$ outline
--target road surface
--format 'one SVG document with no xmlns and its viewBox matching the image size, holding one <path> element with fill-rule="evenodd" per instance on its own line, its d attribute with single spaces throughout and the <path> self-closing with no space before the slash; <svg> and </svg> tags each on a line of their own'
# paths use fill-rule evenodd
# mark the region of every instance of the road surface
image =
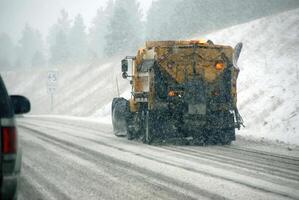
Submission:
<svg viewBox="0 0 299 200">
<path fill-rule="evenodd" d="M 122 199 L 236 199 L 299 199 L 299 151 L 298 147 L 287 148 L 287 146 L 251 141 L 240 138 L 230 146 L 175 146 L 171 145 L 155 146 L 146 145 L 136 141 L 129 141 L 124 138 L 116 138 L 112 133 L 112 128 L 110 124 L 103 124 L 99 122 L 80 119 L 82 118 L 42 117 L 26 117 L 18 119 L 20 144 L 23 150 L 23 161 L 19 192 L 19 200 L 48 200 L 57 199 L 65 200 Z"/>
</svg>

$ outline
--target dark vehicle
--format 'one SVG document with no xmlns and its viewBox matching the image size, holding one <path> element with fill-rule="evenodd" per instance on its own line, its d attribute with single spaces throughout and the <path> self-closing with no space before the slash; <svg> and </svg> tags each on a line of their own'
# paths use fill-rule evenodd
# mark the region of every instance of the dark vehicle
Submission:
<svg viewBox="0 0 299 200">
<path fill-rule="evenodd" d="M 112 118 L 114 133 L 118 136 L 123 133 L 126 133 L 128 139 L 140 139 L 146 143 L 150 143 L 155 139 L 162 141 L 171 138 L 185 139 L 191 143 L 196 144 L 230 144 L 235 138 L 235 128 L 239 128 L 243 123 L 237 108 L 237 91 L 236 89 L 239 70 L 237 63 L 242 47 L 242 43 L 240 43 L 234 48 L 222 45 L 217 45 L 210 41 L 205 42 L 194 40 L 192 41 L 151 41 L 147 42 L 145 48 L 139 50 L 136 56 L 132 57 L 126 57 L 122 62 L 122 70 L 124 78 L 130 77 L 132 86 L 131 98 L 127 100 L 123 98 L 114 98 L 112 104 Z M 131 73 L 127 74 L 130 68 Z"/>
<path fill-rule="evenodd" d="M 22 154 L 20 147 L 18 143 L 18 136 L 16 124 L 15 119 L 15 114 L 21 114 L 26 113 L 30 111 L 30 103 L 28 99 L 22 96 L 14 95 L 9 96 L 8 94 L 1 76 L 0 77 L 0 140 L 0 179 L 0 200 L 17 200 L 17 193 L 18 181 L 21 168 L 21 164 Z"/>
</svg>

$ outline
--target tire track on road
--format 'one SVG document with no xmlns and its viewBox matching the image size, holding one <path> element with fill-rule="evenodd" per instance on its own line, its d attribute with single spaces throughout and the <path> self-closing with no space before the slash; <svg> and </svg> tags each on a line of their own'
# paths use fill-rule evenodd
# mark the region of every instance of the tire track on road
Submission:
<svg viewBox="0 0 299 200">
<path fill-rule="evenodd" d="M 297 165 L 293 163 L 288 165 L 279 163 L 279 161 L 271 159 L 265 158 L 256 159 L 254 155 L 244 156 L 236 153 L 232 154 L 226 150 L 222 151 L 217 151 L 218 148 L 222 148 L 229 149 L 228 147 L 222 147 L 214 146 L 212 150 L 211 148 L 208 149 L 204 147 L 197 147 L 201 149 L 195 149 L 195 146 L 168 146 L 162 145 L 161 148 L 177 152 L 185 153 L 189 155 L 197 156 L 218 162 L 224 163 L 245 168 L 252 170 L 257 170 L 263 173 L 267 173 L 275 176 L 293 180 L 295 181 L 299 181 L 299 162 Z M 92 134 L 99 137 L 105 137 L 105 134 L 98 135 L 100 134 Z M 80 126 L 76 126 L 76 128 L 80 128 L 83 131 L 87 131 L 84 129 Z M 123 143 L 129 143 L 131 142 L 123 139 Z M 71 125 L 65 126 L 65 127 L 70 128 L 75 128 Z M 53 128 L 53 123 L 48 125 Z M 91 129 L 98 132 L 103 130 L 97 130 Z M 109 147 L 119 148 L 112 145 Z M 82 139 L 86 139 L 85 137 L 81 137 Z M 106 137 L 110 139 L 112 137 Z M 268 164 L 271 163 L 271 165 Z"/>
<path fill-rule="evenodd" d="M 217 149 L 222 150 L 228 151 L 234 153 L 240 153 L 243 155 L 253 156 L 257 157 L 266 158 L 267 160 L 271 160 L 278 161 L 281 163 L 283 163 L 291 165 L 299 166 L 299 158 L 294 157 L 285 155 L 283 156 L 276 154 L 271 154 L 266 152 L 253 150 L 252 149 L 248 149 L 244 147 L 243 148 L 239 148 L 234 146 L 225 146 L 219 147 L 218 145 Z M 295 168 L 297 169 L 298 172 L 299 170 L 299 168 Z"/>
<path fill-rule="evenodd" d="M 42 176 L 40 174 L 36 173 L 34 169 L 29 165 L 26 163 L 26 159 L 24 160 L 22 164 L 23 169 L 22 170 L 26 172 L 26 177 L 22 172 L 20 183 L 20 192 L 22 192 L 22 194 L 23 198 L 33 200 L 45 200 L 56 199 L 71 200 L 67 194 L 66 194 Z M 43 190 L 47 187 L 47 191 Z M 28 176 L 30 173 L 30 179 Z M 38 183 L 37 181 L 33 180 L 38 180 Z"/>
<path fill-rule="evenodd" d="M 297 168 L 299 168 L 299 165 L 295 166 L 296 167 L 280 166 L 270 165 L 271 162 L 261 162 L 257 160 L 251 159 L 247 159 L 241 156 L 241 160 L 239 157 L 227 155 L 223 153 L 218 153 L 220 154 L 205 151 L 205 150 L 199 151 L 201 150 L 195 150 L 182 147 L 165 146 L 167 147 L 162 147 L 162 148 L 182 153 L 184 154 L 203 157 L 209 159 L 223 163 L 225 163 L 240 167 L 245 168 L 252 170 L 257 170 L 261 172 L 270 174 L 275 176 L 293 180 L 295 181 L 299 181 L 299 174 Z"/>
<path fill-rule="evenodd" d="M 224 197 L 199 188 L 192 185 L 187 184 L 163 175 L 144 169 L 121 160 L 117 160 L 104 154 L 88 149 L 82 146 L 53 137 L 46 134 L 41 131 L 27 127 L 22 125 L 22 128 L 27 130 L 34 134 L 38 138 L 46 142 L 50 143 L 66 150 L 81 157 L 82 158 L 87 160 L 91 162 L 101 164 L 102 161 L 112 163 L 119 168 L 126 169 L 130 169 L 130 175 L 138 175 L 137 179 L 159 187 L 161 190 L 169 192 L 169 196 L 171 196 L 176 199 L 196 199 L 199 197 L 218 200 L 219 199 L 224 199 Z M 184 185 L 183 191 L 184 189 L 188 195 L 188 193 L 194 194 L 193 197 L 185 194 L 179 191 L 182 190 L 182 185 Z M 154 181 L 143 179 L 145 178 L 141 175 L 144 174 L 150 179 L 155 179 Z M 166 185 L 171 185 L 171 187 L 166 187 Z M 166 184 L 161 184 L 161 181 L 165 183 Z M 172 188 L 176 188 L 177 190 L 173 190 Z"/>
<path fill-rule="evenodd" d="M 292 196 L 291 194 L 269 190 L 265 188 L 258 187 L 255 185 L 250 184 L 245 182 L 241 182 L 237 180 L 232 179 L 225 177 L 220 176 L 202 171 L 197 170 L 179 165 L 167 162 L 160 159 L 155 159 L 151 157 L 149 157 L 142 155 L 138 155 L 150 160 L 151 160 L 168 165 L 169 165 L 180 168 L 197 173 L 200 173 L 204 175 L 210 176 L 214 178 L 222 179 L 227 181 L 243 185 L 253 189 L 262 191 L 268 193 L 270 193 L 285 197 L 292 198 L 297 198 L 296 196 Z M 126 149 L 118 148 L 112 145 L 109 145 L 105 143 L 88 139 L 83 137 L 79 138 L 83 140 L 88 140 L 91 142 L 110 147 L 111 148 L 115 148 L 121 151 L 130 153 L 136 155 L 136 152 L 127 151 Z M 65 141 L 59 139 L 45 134 L 43 134 L 43 136 L 60 142 L 65 144 L 66 145 L 74 145 L 73 143 L 69 143 Z M 77 136 L 69 135 L 72 137 L 79 137 Z M 78 146 L 78 148 L 83 148 L 79 146 Z M 87 149 L 85 149 L 86 152 L 86 150 L 90 151 Z M 68 134 L 70 133 L 66 133 L 64 134 Z"/>
</svg>

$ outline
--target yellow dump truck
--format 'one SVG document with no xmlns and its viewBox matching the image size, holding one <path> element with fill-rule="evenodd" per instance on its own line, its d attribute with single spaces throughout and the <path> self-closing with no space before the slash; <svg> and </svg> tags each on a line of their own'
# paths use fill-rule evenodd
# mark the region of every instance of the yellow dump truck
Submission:
<svg viewBox="0 0 299 200">
<path fill-rule="evenodd" d="M 242 47 L 242 43 L 238 43 L 235 48 L 229 46 L 217 45 L 210 41 L 193 40 L 189 41 L 147 41 L 144 48 L 139 49 L 136 56 L 128 56 L 121 61 L 122 77 L 130 80 L 132 86 L 131 97 L 129 100 L 119 97 L 112 100 L 112 122 L 115 135 L 120 136 L 126 135 L 128 139 L 139 139 L 146 143 L 150 143 L 156 141 L 163 141 L 174 138 L 185 141 L 192 144 L 229 144 L 235 139 L 235 128 L 240 128 L 243 122 L 237 108 L 237 79 L 239 71 L 237 63 Z"/>
</svg>

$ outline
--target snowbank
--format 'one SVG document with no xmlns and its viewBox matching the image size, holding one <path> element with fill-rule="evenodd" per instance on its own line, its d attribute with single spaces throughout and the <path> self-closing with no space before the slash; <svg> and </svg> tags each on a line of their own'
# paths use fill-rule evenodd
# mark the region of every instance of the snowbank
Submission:
<svg viewBox="0 0 299 200">
<path fill-rule="evenodd" d="M 2 75 L 8 87 L 9 92 L 13 94 L 22 94 L 26 96 L 30 99 L 32 106 L 32 114 L 53 114 L 79 116 L 90 116 L 95 114 L 104 106 L 108 104 L 114 96 L 117 96 L 117 89 L 116 82 L 118 82 L 120 92 L 123 93 L 128 87 L 128 80 L 121 79 L 120 64 L 121 57 L 116 57 L 104 63 L 84 66 L 85 65 L 56 66 L 55 70 L 57 71 L 58 77 L 56 84 L 56 91 L 53 95 L 53 110 L 51 110 L 51 96 L 47 92 L 47 78 L 48 72 L 54 69 L 48 69 L 32 70 L 17 72 L 9 72 Z"/>
<path fill-rule="evenodd" d="M 263 137 L 267 139 L 276 140 L 299 145 L 299 65 L 298 61 L 299 55 L 299 9 L 297 9 L 274 16 L 264 18 L 216 32 L 205 36 L 216 43 L 221 43 L 233 45 L 240 41 L 244 44 L 243 51 L 240 58 L 239 63 L 241 70 L 238 85 L 238 105 L 240 112 L 244 119 L 246 127 L 237 133 L 243 135 L 251 135 L 257 137 Z"/>
</svg>

